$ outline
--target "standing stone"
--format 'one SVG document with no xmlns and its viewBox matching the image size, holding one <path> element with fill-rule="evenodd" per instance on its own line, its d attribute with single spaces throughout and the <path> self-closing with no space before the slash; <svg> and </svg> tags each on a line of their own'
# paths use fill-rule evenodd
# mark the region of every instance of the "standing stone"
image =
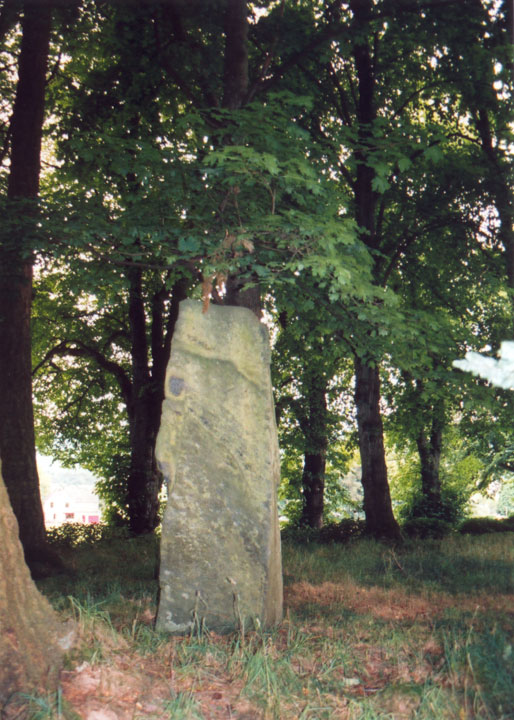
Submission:
<svg viewBox="0 0 514 720">
<path fill-rule="evenodd" d="M 166 394 L 156 452 L 159 463 L 168 484 L 168 501 L 162 528 L 160 578 L 161 593 L 156 628 L 179 634 L 203 627 L 219 632 L 226 632 L 244 625 L 271 626 L 282 619 L 282 571 L 276 495 L 279 478 L 279 455 L 270 376 L 270 350 L 266 329 L 247 308 L 211 305 L 205 315 L 199 302 L 186 300 L 181 303 L 166 378 Z"/>
</svg>

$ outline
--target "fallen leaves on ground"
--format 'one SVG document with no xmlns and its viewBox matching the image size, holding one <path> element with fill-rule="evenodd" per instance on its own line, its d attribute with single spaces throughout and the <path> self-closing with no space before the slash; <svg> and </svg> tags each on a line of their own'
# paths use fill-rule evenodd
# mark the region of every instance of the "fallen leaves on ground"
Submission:
<svg viewBox="0 0 514 720">
<path fill-rule="evenodd" d="M 292 720 L 311 709 L 322 707 L 334 720 L 349 720 L 352 716 L 351 701 L 381 693 L 381 706 L 399 720 L 414 717 L 420 696 L 412 689 L 436 678 L 443 663 L 443 649 L 432 635 L 431 621 L 452 607 L 474 611 L 480 609 L 513 613 L 514 599 L 512 595 L 456 597 L 439 593 L 429 596 L 413 595 L 399 589 L 365 588 L 348 582 L 315 584 L 296 582 L 286 587 L 285 598 L 287 610 L 294 612 L 306 605 L 320 605 L 319 620 L 293 627 L 288 616 L 271 641 L 268 650 L 271 662 L 279 661 L 287 651 L 289 633 L 292 628 L 301 631 L 307 639 L 305 651 L 300 648 L 290 654 L 288 662 L 298 682 L 297 691 L 280 696 L 280 710 L 245 692 L 246 679 L 242 663 L 228 662 L 230 637 L 209 635 L 205 651 L 193 662 L 182 662 L 181 655 L 189 642 L 182 638 L 172 638 L 152 653 L 140 653 L 124 638 L 97 628 L 88 630 L 96 642 L 104 635 L 104 653 L 98 662 L 82 662 L 76 668 L 62 672 L 62 693 L 67 706 L 84 720 L 167 720 L 174 717 L 211 720 L 262 720 L 273 716 Z M 372 636 L 348 639 L 349 628 L 334 628 L 320 609 L 328 607 L 345 609 L 360 615 L 368 614 L 392 624 L 415 623 L 421 627 L 418 644 L 395 651 L 380 646 Z M 351 648 L 351 660 L 331 663 L 326 648 L 345 640 Z M 139 617 L 144 622 L 151 622 L 147 608 Z M 331 684 L 320 693 L 320 685 L 327 681 Z M 181 713 L 173 714 L 172 707 L 178 707 Z"/>
<path fill-rule="evenodd" d="M 450 608 L 454 607 L 472 612 L 493 610 L 510 613 L 514 613 L 514 594 L 493 595 L 479 594 L 470 596 L 439 593 L 428 596 L 410 594 L 401 589 L 386 589 L 378 587 L 365 588 L 348 581 L 341 583 L 326 582 L 316 585 L 303 581 L 288 585 L 284 591 L 286 605 L 294 611 L 307 604 L 315 604 L 325 607 L 337 605 L 344 609 L 360 614 L 368 613 L 378 618 L 397 621 L 413 621 L 437 617 Z"/>
</svg>

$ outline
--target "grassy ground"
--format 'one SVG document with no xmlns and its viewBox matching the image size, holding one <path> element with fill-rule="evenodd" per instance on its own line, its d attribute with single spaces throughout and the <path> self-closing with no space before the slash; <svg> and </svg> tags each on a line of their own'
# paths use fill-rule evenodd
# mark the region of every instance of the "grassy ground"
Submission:
<svg viewBox="0 0 514 720">
<path fill-rule="evenodd" d="M 77 577 L 51 578 L 38 583 L 64 617 L 78 619 L 78 637 L 62 675 L 62 690 L 56 698 L 24 698 L 32 718 L 74 717 L 74 712 L 88 720 L 220 718 L 246 720 L 261 718 L 359 720 L 392 718 L 506 720 L 514 716 L 514 532 L 475 537 L 458 536 L 443 540 L 412 541 L 398 551 L 362 538 L 346 545 L 283 545 L 286 617 L 279 629 L 221 636 L 206 633 L 200 637 L 170 638 L 153 631 L 157 592 L 156 571 L 157 549 L 155 539 L 111 540 L 68 552 Z"/>
</svg>

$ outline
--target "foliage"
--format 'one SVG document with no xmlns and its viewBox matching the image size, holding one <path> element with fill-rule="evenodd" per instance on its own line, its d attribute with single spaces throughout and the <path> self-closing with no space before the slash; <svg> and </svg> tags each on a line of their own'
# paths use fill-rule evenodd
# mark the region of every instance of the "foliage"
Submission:
<svg viewBox="0 0 514 720">
<path fill-rule="evenodd" d="M 99 542 L 128 537 L 127 533 L 123 529 L 114 527 L 108 524 L 98 523 L 94 524 L 64 523 L 64 524 L 47 529 L 47 538 L 49 543 L 59 548 L 73 548 L 84 545 L 91 546 Z"/>
<path fill-rule="evenodd" d="M 419 477 L 419 458 L 413 449 L 405 444 L 401 452 L 391 450 L 389 454 L 391 473 L 391 490 L 394 507 L 402 522 L 431 517 L 455 527 L 458 522 L 468 514 L 470 498 L 477 489 L 481 476 L 483 464 L 479 457 L 473 453 L 466 441 L 459 436 L 458 431 L 453 430 L 446 433 L 441 462 L 441 495 L 439 507 L 434 508 L 422 493 Z"/>
<path fill-rule="evenodd" d="M 353 517 L 354 513 L 362 510 L 362 503 L 354 498 L 345 483 L 345 475 L 348 468 L 351 456 L 342 443 L 334 440 L 329 447 L 325 472 L 324 507 L 323 517 L 325 523 L 336 523 L 340 518 Z M 282 449 L 281 464 L 281 481 L 278 492 L 279 504 L 279 513 L 282 519 L 287 525 L 296 526 L 300 524 L 304 502 L 302 486 L 303 454 L 295 441 L 291 441 L 291 426 L 287 429 L 282 428 L 278 431 Z"/>
<path fill-rule="evenodd" d="M 422 514 L 416 514 L 412 512 L 411 516 L 404 521 L 401 526 L 403 532 L 410 538 L 419 538 L 423 539 L 427 538 L 440 539 L 445 537 L 455 530 L 455 522 L 444 519 L 444 517 L 428 517 Z M 443 508 L 443 513 L 447 509 Z"/>
<path fill-rule="evenodd" d="M 414 492 L 410 499 L 410 503 L 403 508 L 403 515 L 407 521 L 424 518 L 429 518 L 446 523 L 450 526 L 454 526 L 461 518 L 465 516 L 469 500 L 469 491 L 450 486 L 443 487 L 439 507 L 435 508 L 423 494 L 419 492 Z"/>
<path fill-rule="evenodd" d="M 37 257 L 33 327 L 34 388 L 38 447 L 69 464 L 80 463 L 102 477 L 99 485 L 108 523 L 125 523 L 131 448 L 130 403 L 119 382 L 134 381 L 129 296 L 133 274 L 140 271 L 148 374 L 154 370 L 150 349 L 157 333 L 152 311 L 156 298 L 165 296 L 162 316 L 170 309 L 169 290 L 179 278 L 187 279 L 191 296 L 209 289 L 213 300 L 222 301 L 226 275 L 235 274 L 266 292 L 276 323 L 288 316 L 275 345 L 273 367 L 282 449 L 281 509 L 290 522 L 297 523 L 303 510 L 302 459 L 312 447 L 326 458 L 325 521 L 353 511 L 343 480 L 356 441 L 351 360 L 356 357 L 382 369 L 386 430 L 404 454 L 401 469 L 392 468 L 393 498 L 401 518 L 426 514 L 418 489 L 420 469 L 412 454 L 418 439 L 436 424 L 446 429 L 442 460 L 443 520 L 454 523 L 473 488 L 504 472 L 512 457 L 512 411 L 508 399 L 452 371 L 451 360 L 467 351 L 496 346 L 512 323 L 511 298 L 505 277 L 510 209 L 508 177 L 513 163 L 507 3 L 472 2 L 464 18 L 457 3 L 397 4 L 383 1 L 355 3 L 287 2 L 250 5 L 248 29 L 249 84 L 244 103 L 227 108 L 224 17 L 216 2 L 111 4 L 86 1 L 68 10 L 60 7 L 54 31 L 38 231 L 29 238 Z M 15 86 L 11 70 L 19 51 L 19 30 L 13 18 L 2 38 L 0 77 L 2 118 L 10 115 Z M 0 184 L 5 185 L 9 127 L 2 122 Z M 25 211 L 9 212 L 15 227 L 25 230 Z M 313 409 L 316 391 L 327 407 Z M 451 437 L 457 423 L 461 429 L 459 442 Z"/>
<path fill-rule="evenodd" d="M 514 532 L 514 516 L 509 516 L 511 517 L 501 519 L 493 518 L 470 518 L 461 523 L 459 527 L 459 531 L 464 534 L 479 535 L 488 533 L 505 532 Z"/>
<path fill-rule="evenodd" d="M 348 386 L 351 376 L 350 365 L 344 356 L 345 342 L 334 342 L 333 335 L 338 324 L 329 317 L 320 325 L 315 308 L 306 304 L 301 309 L 295 308 L 288 292 L 282 291 L 276 295 L 275 317 L 277 321 L 272 354 L 272 381 L 274 386 L 280 445 L 282 450 L 281 463 L 281 486 L 279 495 L 283 504 L 283 512 L 294 525 L 305 521 L 308 488 L 304 486 L 307 456 L 316 457 L 320 476 L 320 483 L 324 483 L 323 502 L 323 519 L 329 521 L 352 514 L 357 507 L 343 481 L 351 460 L 353 448 L 353 435 L 344 412 L 349 405 Z"/>
<path fill-rule="evenodd" d="M 109 525 L 117 527 L 123 527 L 128 525 L 129 517 L 128 513 L 127 480 L 129 472 L 129 458 L 128 453 L 124 455 L 113 455 L 107 458 L 102 458 L 101 467 L 102 478 L 96 483 L 95 490 L 102 503 L 102 520 Z"/>
<path fill-rule="evenodd" d="M 281 534 L 283 540 L 287 542 L 291 542 L 295 544 L 314 543 L 324 544 L 331 543 L 344 543 L 357 538 L 364 534 L 365 526 L 363 521 L 346 518 L 337 522 L 331 521 L 325 523 L 321 529 L 317 529 L 303 526 L 299 527 L 291 524 L 282 529 Z"/>
</svg>

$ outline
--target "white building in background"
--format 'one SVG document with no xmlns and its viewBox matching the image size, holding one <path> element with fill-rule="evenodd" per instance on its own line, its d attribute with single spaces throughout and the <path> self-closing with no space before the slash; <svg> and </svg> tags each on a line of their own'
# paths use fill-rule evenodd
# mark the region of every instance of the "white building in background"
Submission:
<svg viewBox="0 0 514 720">
<path fill-rule="evenodd" d="M 101 512 L 99 500 L 97 496 L 86 488 L 75 488 L 67 490 L 61 490 L 53 493 L 47 497 L 43 504 L 43 508 L 46 527 L 51 527 L 69 523 L 92 524 L 100 522 L 100 516 Z"/>
</svg>

